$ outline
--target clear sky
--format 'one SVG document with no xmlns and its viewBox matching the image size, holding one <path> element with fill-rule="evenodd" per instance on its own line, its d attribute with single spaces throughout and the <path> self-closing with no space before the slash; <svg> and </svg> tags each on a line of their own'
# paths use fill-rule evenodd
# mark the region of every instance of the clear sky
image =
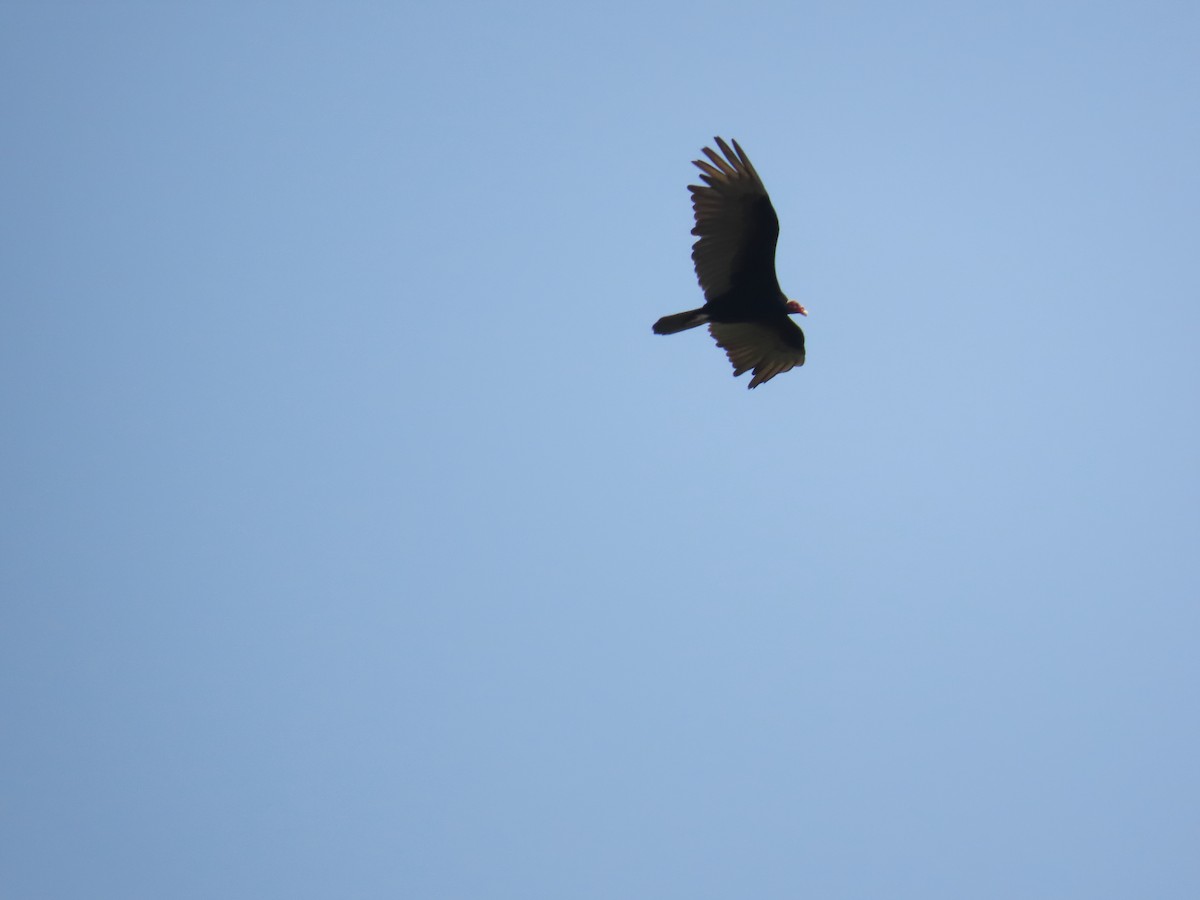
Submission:
<svg viewBox="0 0 1200 900">
<path fill-rule="evenodd" d="M 309 898 L 734 898 L 1086 900 L 1200 897 L 1200 6 L 1193 2 L 1035 3 L 3 3 L 0 16 L 0 895 L 16 899 Z M 808 306 L 808 364 L 750 393 L 703 330 L 659 338 L 650 324 L 701 302 L 689 257 L 691 161 L 714 134 L 739 139 L 763 176 L 782 221 L 778 271 L 785 291 Z"/>
</svg>

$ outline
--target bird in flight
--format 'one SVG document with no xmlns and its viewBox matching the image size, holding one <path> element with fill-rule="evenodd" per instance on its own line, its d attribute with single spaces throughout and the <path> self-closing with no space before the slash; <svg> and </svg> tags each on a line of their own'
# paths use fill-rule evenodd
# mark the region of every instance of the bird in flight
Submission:
<svg viewBox="0 0 1200 900">
<path fill-rule="evenodd" d="M 779 230 L 778 218 L 759 175 L 735 139 L 731 147 L 720 137 L 714 138 L 720 154 L 706 146 L 703 151 L 708 160 L 695 160 L 703 185 L 690 185 L 696 224 L 691 233 L 699 237 L 692 247 L 692 259 L 706 302 L 701 308 L 662 317 L 652 326 L 656 334 L 672 334 L 705 324 L 732 364 L 735 377 L 752 370 L 751 389 L 805 362 L 804 332 L 788 317 L 793 314 L 807 315 L 805 308 L 782 293 L 775 273 L 775 253 Z"/>
</svg>

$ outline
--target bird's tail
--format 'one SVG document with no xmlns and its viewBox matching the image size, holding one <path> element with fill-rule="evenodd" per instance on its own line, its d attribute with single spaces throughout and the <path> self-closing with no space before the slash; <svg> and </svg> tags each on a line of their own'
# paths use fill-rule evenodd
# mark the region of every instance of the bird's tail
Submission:
<svg viewBox="0 0 1200 900">
<path fill-rule="evenodd" d="M 658 334 L 672 334 L 696 327 L 707 322 L 709 318 L 702 308 L 661 317 L 653 326 L 653 331 Z"/>
</svg>

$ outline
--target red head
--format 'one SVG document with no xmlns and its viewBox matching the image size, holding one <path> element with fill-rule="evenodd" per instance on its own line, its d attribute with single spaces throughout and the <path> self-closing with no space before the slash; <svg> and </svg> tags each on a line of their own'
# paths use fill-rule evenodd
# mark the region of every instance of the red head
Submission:
<svg viewBox="0 0 1200 900">
<path fill-rule="evenodd" d="M 807 311 L 802 305 L 795 301 L 788 299 L 786 303 L 786 311 L 790 314 L 799 314 L 807 317 Z"/>
</svg>

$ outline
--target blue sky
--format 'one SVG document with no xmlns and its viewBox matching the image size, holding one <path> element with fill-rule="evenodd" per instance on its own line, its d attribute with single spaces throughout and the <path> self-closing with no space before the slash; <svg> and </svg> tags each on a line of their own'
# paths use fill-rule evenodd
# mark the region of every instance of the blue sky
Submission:
<svg viewBox="0 0 1200 900">
<path fill-rule="evenodd" d="M 0 595 L 0 888 L 12 898 L 164 898 L 1193 898 L 1200 894 L 1200 436 L 1197 419 L 1200 321 L 1200 7 L 1187 3 L 916 4 L 6 4 L 0 10 L 1 234 L 0 245 Z M 701 303 L 689 257 L 691 159 L 715 134 L 739 139 L 764 177 L 782 221 L 778 269 L 784 289 L 807 306 L 808 364 L 749 393 L 706 334 L 651 335 L 657 317 Z"/>
</svg>

